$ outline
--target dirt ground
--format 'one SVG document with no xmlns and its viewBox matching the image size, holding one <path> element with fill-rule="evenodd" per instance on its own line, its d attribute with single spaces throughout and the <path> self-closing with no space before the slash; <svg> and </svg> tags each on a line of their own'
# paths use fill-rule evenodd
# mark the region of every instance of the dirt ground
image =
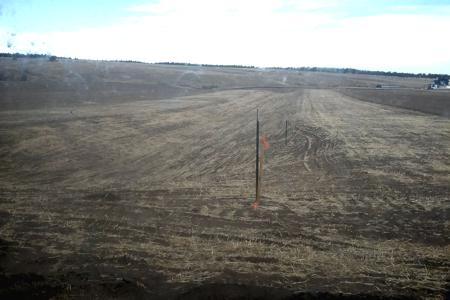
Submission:
<svg viewBox="0 0 450 300">
<path fill-rule="evenodd" d="M 360 100 L 414 110 L 426 113 L 429 113 L 450 118 L 450 105 L 448 105 L 450 97 L 450 89 L 424 90 L 410 89 L 406 88 L 402 89 L 381 89 L 377 88 L 373 89 L 352 88 L 350 89 L 339 89 L 343 94 L 356 99 Z"/>
<path fill-rule="evenodd" d="M 105 298 L 128 299 L 400 299 L 419 298 L 442 299 L 449 297 L 450 261 L 450 118 L 362 101 L 332 86 L 336 82 L 324 76 L 329 88 L 308 87 L 307 80 L 294 87 L 259 87 L 253 82 L 233 88 L 233 80 L 240 81 L 226 69 L 217 76 L 228 76 L 229 86 L 172 94 L 165 91 L 165 98 L 139 96 L 119 102 L 121 94 L 108 104 L 106 95 L 102 101 L 65 105 L 25 106 L 34 93 L 18 96 L 20 107 L 12 109 L 17 82 L 3 83 L 4 107 L 0 112 L 0 299 L 18 299 L 29 297 L 40 299 Z M 261 130 L 268 138 L 271 148 L 266 152 L 261 206 L 254 210 L 255 120 L 257 107 L 260 111 Z M 266 83 L 279 78 L 273 75 L 253 75 Z M 356 79 L 344 78 L 342 84 L 349 85 Z M 287 142 L 285 136 L 285 120 L 289 121 Z M 374 76 L 373 82 L 386 81 Z M 447 102 L 441 105 L 450 106 L 450 93 Z M 410 86 L 422 83 L 411 81 Z"/>
</svg>

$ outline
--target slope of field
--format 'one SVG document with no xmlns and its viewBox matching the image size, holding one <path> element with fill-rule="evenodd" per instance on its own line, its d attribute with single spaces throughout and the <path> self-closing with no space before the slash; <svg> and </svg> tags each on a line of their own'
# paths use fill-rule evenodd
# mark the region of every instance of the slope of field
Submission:
<svg viewBox="0 0 450 300">
<path fill-rule="evenodd" d="M 387 105 L 419 111 L 421 112 L 434 114 L 450 118 L 450 89 L 430 90 L 400 89 L 367 89 L 353 88 L 351 89 L 341 89 L 341 92 L 346 95 L 360 100 L 365 101 Z"/>
<path fill-rule="evenodd" d="M 228 80 L 228 89 L 203 89 L 201 93 L 157 99 L 152 96 L 129 99 L 125 91 L 117 100 L 85 104 L 75 101 L 71 106 L 7 109 L 0 110 L 0 299 L 24 296 L 69 298 L 170 299 L 295 299 L 334 299 L 354 296 L 376 299 L 392 297 L 443 298 L 448 296 L 450 264 L 450 119 L 358 100 L 337 90 L 312 87 L 282 88 L 257 88 L 259 80 L 247 83 L 255 88 L 233 88 L 232 82 L 242 82 L 226 68 L 216 73 Z M 250 206 L 254 198 L 255 109 L 260 108 L 262 132 L 267 135 L 271 146 L 266 155 L 261 206 L 255 210 Z M 285 120 L 289 122 L 287 144 L 284 137 Z M 146 72 L 152 74 L 157 67 L 151 66 Z"/>
<path fill-rule="evenodd" d="M 18 109 L 66 107 L 76 107 L 84 104 L 121 103 L 139 100 L 165 99 L 180 96 L 192 95 L 216 90 L 260 87 L 264 88 L 273 87 L 283 88 L 290 87 L 312 87 L 323 88 L 352 86 L 363 87 L 374 87 L 378 84 L 385 84 L 413 88 L 424 88 L 430 80 L 376 76 L 331 74 L 327 73 L 295 72 L 254 69 L 174 66 L 168 65 L 153 65 L 147 64 L 74 60 L 62 59 L 56 62 L 49 62 L 44 59 L 19 59 L 15 61 L 9 58 L 0 58 L 0 109 Z"/>
</svg>

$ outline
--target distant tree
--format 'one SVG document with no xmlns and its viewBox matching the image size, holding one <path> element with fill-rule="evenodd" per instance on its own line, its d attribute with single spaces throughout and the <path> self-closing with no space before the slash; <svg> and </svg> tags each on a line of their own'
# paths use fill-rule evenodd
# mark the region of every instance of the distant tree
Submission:
<svg viewBox="0 0 450 300">
<path fill-rule="evenodd" d="M 49 59 L 50 62 L 55 62 L 57 59 L 57 57 L 55 56 L 50 56 Z"/>
</svg>

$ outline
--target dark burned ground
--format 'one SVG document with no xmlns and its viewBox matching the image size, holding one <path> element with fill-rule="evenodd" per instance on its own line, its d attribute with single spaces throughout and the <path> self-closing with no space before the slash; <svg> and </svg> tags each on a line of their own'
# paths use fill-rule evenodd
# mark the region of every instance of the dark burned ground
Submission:
<svg viewBox="0 0 450 300">
<path fill-rule="evenodd" d="M 1 112 L 0 149 L 0 298 L 108 298 L 129 299 L 326 299 L 447 298 L 450 266 L 449 214 L 450 210 L 450 123 L 449 119 L 359 101 L 335 91 L 314 89 L 278 91 L 268 89 L 224 91 L 162 101 L 131 102 L 124 105 L 81 106 L 72 112 L 63 109 Z M 250 207 L 254 193 L 254 113 L 257 106 L 261 109 L 262 131 L 268 135 L 271 147 L 266 154 L 262 206 L 255 210 Z M 289 139 L 285 145 L 283 124 L 289 121 Z"/>
</svg>

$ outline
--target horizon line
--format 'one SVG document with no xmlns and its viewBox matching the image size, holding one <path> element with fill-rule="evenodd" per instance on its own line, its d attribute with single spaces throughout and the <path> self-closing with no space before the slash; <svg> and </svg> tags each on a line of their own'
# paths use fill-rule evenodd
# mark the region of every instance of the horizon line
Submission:
<svg viewBox="0 0 450 300">
<path fill-rule="evenodd" d="M 403 72 L 361 69 L 346 67 L 327 67 L 305 66 L 299 66 L 295 67 L 293 66 L 285 67 L 277 66 L 265 67 L 249 65 L 235 64 L 225 64 L 195 63 L 171 61 L 151 62 L 127 59 L 96 59 L 60 56 L 49 54 L 35 53 L 5 52 L 1 52 L 0 57 L 14 57 L 16 54 L 17 58 L 21 57 L 28 58 L 41 58 L 45 57 L 47 58 L 54 57 L 58 59 L 79 60 L 91 61 L 114 62 L 134 63 L 149 64 L 189 66 L 208 67 L 216 67 L 257 69 L 288 70 L 296 71 L 317 72 L 340 73 L 344 74 L 349 73 L 363 74 L 368 75 L 409 77 L 430 78 L 433 76 L 450 76 L 450 74 L 446 73 Z M 338 72 L 348 70 L 353 72 Z"/>
</svg>

